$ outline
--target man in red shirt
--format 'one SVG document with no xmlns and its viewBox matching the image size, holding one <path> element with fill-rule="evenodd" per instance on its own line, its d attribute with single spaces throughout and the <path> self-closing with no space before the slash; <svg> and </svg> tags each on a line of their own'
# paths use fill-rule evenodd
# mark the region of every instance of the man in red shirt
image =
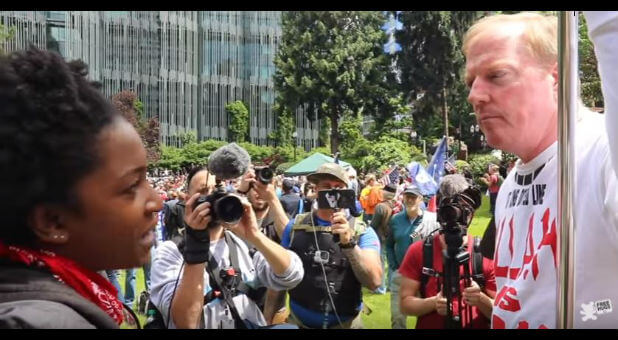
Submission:
<svg viewBox="0 0 618 340">
<path fill-rule="evenodd" d="M 402 276 L 400 292 L 400 307 L 403 314 L 418 316 L 416 329 L 438 329 L 445 328 L 447 309 L 447 302 L 442 291 L 438 291 L 438 282 L 442 288 L 444 282 L 443 277 L 430 276 L 425 286 L 424 292 L 421 292 L 421 284 L 423 273 L 423 240 L 411 244 L 399 268 L 399 272 Z M 460 314 L 462 328 L 489 328 L 493 303 L 496 292 L 493 261 L 483 257 L 483 274 L 485 281 L 484 287 L 481 288 L 477 282 L 472 281 L 469 287 L 465 286 L 463 265 L 459 267 L 461 280 L 460 285 L 462 308 L 465 312 L 466 307 L 471 307 L 472 316 L 470 320 L 465 313 Z M 444 235 L 441 233 L 433 237 L 433 270 L 438 273 L 443 273 L 443 251 L 447 248 Z M 456 175 L 448 175 L 443 178 L 440 189 L 443 198 L 452 194 L 445 194 L 445 186 L 461 186 L 453 191 L 454 193 L 463 192 L 467 187 L 465 180 L 457 179 L 452 181 Z M 462 243 L 471 256 L 468 262 L 469 272 L 473 274 L 473 237 L 464 234 Z M 459 308 L 457 299 L 453 299 L 453 315 L 457 315 Z M 472 220 L 470 215 L 467 224 Z"/>
</svg>

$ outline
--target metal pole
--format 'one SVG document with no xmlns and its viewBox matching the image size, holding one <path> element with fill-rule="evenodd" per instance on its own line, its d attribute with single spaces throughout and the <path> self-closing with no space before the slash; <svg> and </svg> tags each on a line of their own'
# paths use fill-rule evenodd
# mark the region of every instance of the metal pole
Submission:
<svg viewBox="0 0 618 340">
<path fill-rule="evenodd" d="M 560 256 L 558 266 L 558 307 L 557 324 L 558 328 L 573 328 L 574 284 L 574 270 L 575 228 L 572 207 L 574 168 L 574 144 L 575 140 L 574 129 L 575 116 L 578 105 L 578 21 L 577 12 L 568 12 L 562 11 L 559 15 L 558 37 L 559 67 L 558 128 L 558 181 L 559 185 L 558 196 L 558 224 L 560 237 L 557 243 L 558 252 Z"/>
</svg>

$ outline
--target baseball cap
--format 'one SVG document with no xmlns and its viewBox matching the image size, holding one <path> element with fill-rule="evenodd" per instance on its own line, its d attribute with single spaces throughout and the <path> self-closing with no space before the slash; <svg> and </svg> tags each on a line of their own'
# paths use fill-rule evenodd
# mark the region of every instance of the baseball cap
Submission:
<svg viewBox="0 0 618 340">
<path fill-rule="evenodd" d="M 419 187 L 415 185 L 410 185 L 406 187 L 403 192 L 405 194 L 413 194 L 419 196 L 423 196 L 423 194 Z"/>
<path fill-rule="evenodd" d="M 341 165 L 334 163 L 324 163 L 313 173 L 308 175 L 307 178 L 308 181 L 314 184 L 318 182 L 320 178 L 327 176 L 332 177 L 348 185 L 348 177 L 346 172 Z"/>
</svg>

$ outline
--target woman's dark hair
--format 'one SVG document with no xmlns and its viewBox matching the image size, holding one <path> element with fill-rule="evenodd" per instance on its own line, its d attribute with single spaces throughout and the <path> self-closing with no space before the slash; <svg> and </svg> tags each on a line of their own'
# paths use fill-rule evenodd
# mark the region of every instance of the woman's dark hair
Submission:
<svg viewBox="0 0 618 340">
<path fill-rule="evenodd" d="M 37 204 L 54 204 L 63 205 L 79 211 L 80 205 L 75 189 L 75 184 L 98 166 L 97 138 L 102 130 L 112 122 L 114 117 L 119 116 L 99 90 L 99 84 L 86 79 L 87 65 L 80 61 L 65 62 L 59 54 L 32 48 L 0 57 L 0 152 L 0 215 L 3 219 L 0 229 L 0 240 L 10 244 L 28 244 L 36 239 L 28 225 L 28 216 Z"/>
</svg>

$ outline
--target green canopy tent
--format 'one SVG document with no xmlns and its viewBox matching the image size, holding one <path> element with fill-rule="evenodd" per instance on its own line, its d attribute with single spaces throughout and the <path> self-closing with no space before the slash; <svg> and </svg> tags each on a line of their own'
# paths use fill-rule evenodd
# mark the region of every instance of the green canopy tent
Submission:
<svg viewBox="0 0 618 340">
<path fill-rule="evenodd" d="M 307 175 L 316 171 L 318 167 L 325 163 L 330 163 L 335 162 L 333 158 L 320 153 L 315 153 L 292 166 L 286 171 L 284 173 L 285 176 L 300 176 Z M 352 166 L 349 163 L 339 160 L 339 164 L 346 170 Z"/>
</svg>

